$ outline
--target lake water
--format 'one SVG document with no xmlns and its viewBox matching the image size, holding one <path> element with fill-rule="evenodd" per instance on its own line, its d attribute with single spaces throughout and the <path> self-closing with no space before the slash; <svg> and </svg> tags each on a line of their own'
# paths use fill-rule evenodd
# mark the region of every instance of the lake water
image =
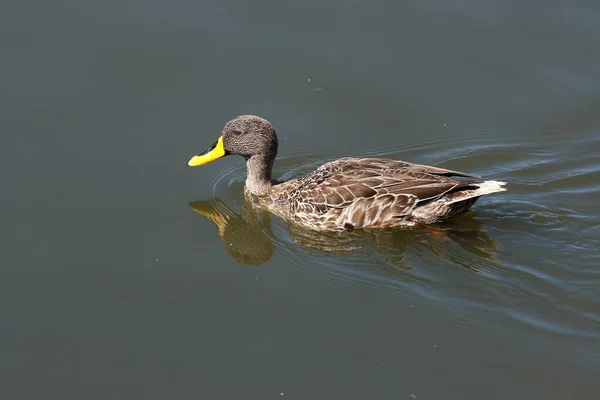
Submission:
<svg viewBox="0 0 600 400">
<path fill-rule="evenodd" d="M 0 295 L 0 397 L 4 399 L 525 399 L 600 399 L 600 35 L 600 3 L 589 1 L 347 1 L 103 1 L 6 2 L 0 14 L 0 163 L 2 167 Z M 439 225 L 436 233 L 422 230 L 317 234 L 295 228 L 268 214 L 255 219 L 243 198 L 244 162 L 231 156 L 200 168 L 187 168 L 188 159 L 214 142 L 225 122 L 239 114 L 258 114 L 274 123 L 281 141 L 275 175 L 294 178 L 343 155 L 380 156 L 440 166 L 509 182 L 508 191 L 480 199 L 469 215 Z"/>
</svg>

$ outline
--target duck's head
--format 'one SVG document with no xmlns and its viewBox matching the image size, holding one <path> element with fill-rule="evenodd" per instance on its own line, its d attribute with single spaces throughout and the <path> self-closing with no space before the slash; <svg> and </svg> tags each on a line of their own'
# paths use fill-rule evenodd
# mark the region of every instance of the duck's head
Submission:
<svg viewBox="0 0 600 400">
<path fill-rule="evenodd" d="M 278 143 L 276 133 L 274 128 L 270 122 L 260 117 L 248 115 L 243 115 L 235 118 L 225 124 L 220 136 L 214 144 L 204 152 L 191 158 L 187 165 L 194 167 L 206 164 L 224 156 L 232 154 L 242 155 L 247 160 L 253 158 L 257 158 L 271 167 L 277 153 Z"/>
</svg>

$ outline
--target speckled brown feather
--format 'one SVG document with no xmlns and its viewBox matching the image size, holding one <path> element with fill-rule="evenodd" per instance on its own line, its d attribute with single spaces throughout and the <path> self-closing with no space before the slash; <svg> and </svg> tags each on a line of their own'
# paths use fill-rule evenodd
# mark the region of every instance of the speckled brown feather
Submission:
<svg viewBox="0 0 600 400">
<path fill-rule="evenodd" d="M 306 177 L 273 186 L 267 203 L 272 204 L 269 208 L 303 225 L 318 229 L 344 229 L 377 228 L 400 226 L 441 219 L 446 215 L 455 214 L 452 210 L 439 204 L 433 208 L 430 204 L 443 197 L 478 189 L 476 182 L 454 179 L 453 176 L 466 177 L 476 177 L 464 173 L 439 168 L 380 158 L 344 158 L 325 164 Z M 425 209 L 429 211 L 430 215 L 422 215 Z M 462 208 L 457 205 L 455 209 Z"/>
</svg>

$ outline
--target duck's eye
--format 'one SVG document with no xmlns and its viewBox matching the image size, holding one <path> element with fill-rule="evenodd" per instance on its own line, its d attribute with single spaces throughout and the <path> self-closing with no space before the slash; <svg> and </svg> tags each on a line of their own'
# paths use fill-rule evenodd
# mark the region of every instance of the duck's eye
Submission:
<svg viewBox="0 0 600 400">
<path fill-rule="evenodd" d="M 236 129 L 233 131 L 236 136 L 242 135 L 243 132 L 241 130 L 237 129 Z"/>
</svg>

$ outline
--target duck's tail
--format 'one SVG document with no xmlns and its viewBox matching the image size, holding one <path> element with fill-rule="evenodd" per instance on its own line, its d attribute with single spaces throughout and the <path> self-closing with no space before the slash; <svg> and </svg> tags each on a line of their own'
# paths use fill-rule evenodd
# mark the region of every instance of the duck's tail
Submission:
<svg viewBox="0 0 600 400">
<path fill-rule="evenodd" d="M 481 183 L 477 183 L 478 188 L 473 190 L 462 192 L 465 194 L 453 199 L 445 204 L 451 204 L 463 201 L 474 197 L 478 197 L 492 193 L 506 191 L 507 189 L 503 186 L 507 184 L 505 182 L 493 180 L 489 180 Z"/>
</svg>

